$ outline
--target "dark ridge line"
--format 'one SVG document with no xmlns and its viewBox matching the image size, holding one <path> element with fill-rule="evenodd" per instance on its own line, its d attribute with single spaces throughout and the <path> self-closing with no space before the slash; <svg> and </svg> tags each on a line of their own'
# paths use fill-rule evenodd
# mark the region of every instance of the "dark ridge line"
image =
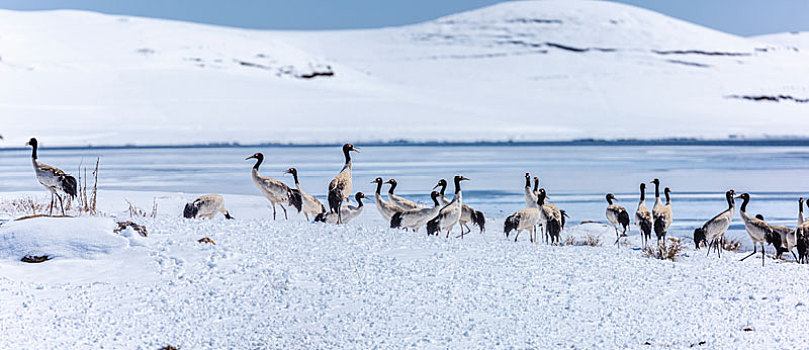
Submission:
<svg viewBox="0 0 809 350">
<path fill-rule="evenodd" d="M 652 50 L 652 52 L 662 55 L 678 55 L 695 54 L 713 56 L 751 56 L 751 53 L 729 52 L 712 51 L 692 50 Z"/>
<path fill-rule="evenodd" d="M 619 50 L 613 48 L 605 48 L 593 47 L 579 48 L 550 42 L 546 42 L 545 45 L 556 48 L 569 51 L 576 52 L 598 51 L 601 52 L 615 52 Z"/>
<path fill-rule="evenodd" d="M 503 147 L 522 146 L 734 146 L 809 146 L 809 138 L 769 138 L 751 139 L 735 138 L 731 137 L 727 139 L 672 138 L 660 139 L 617 139 L 613 140 L 601 139 L 578 139 L 563 141 L 489 141 L 459 142 L 441 141 L 413 142 L 404 140 L 390 141 L 357 142 L 356 144 L 365 147 L 433 147 L 437 146 L 454 147 L 483 146 Z M 92 149 L 107 150 L 146 149 L 177 149 L 200 148 L 305 148 L 338 147 L 343 143 L 294 144 L 290 143 L 261 143 L 251 144 L 229 143 L 208 143 L 204 144 L 158 145 L 121 145 L 40 147 L 44 149 L 59 150 L 88 150 Z M 0 148 L 0 152 L 7 151 L 29 151 L 29 147 L 11 147 L 7 148 Z"/>
<path fill-rule="evenodd" d="M 516 18 L 514 19 L 510 19 L 505 21 L 508 23 L 531 23 L 552 24 L 562 24 L 563 22 L 562 20 L 554 19 L 543 19 L 523 18 Z"/>
<path fill-rule="evenodd" d="M 728 95 L 724 98 L 741 99 L 750 101 L 754 101 L 779 102 L 783 100 L 786 101 L 792 101 L 796 103 L 809 103 L 809 98 L 797 98 L 790 95 Z"/>
<path fill-rule="evenodd" d="M 710 65 L 694 62 L 685 61 L 679 60 L 665 60 L 670 63 L 671 63 L 684 65 L 697 67 L 702 68 L 707 68 L 711 67 Z"/>
</svg>

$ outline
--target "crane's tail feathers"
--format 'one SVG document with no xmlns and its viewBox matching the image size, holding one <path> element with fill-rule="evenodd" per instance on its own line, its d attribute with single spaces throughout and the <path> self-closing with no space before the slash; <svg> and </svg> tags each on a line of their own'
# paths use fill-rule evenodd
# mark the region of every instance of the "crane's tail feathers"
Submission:
<svg viewBox="0 0 809 350">
<path fill-rule="evenodd" d="M 629 227 L 630 221 L 629 215 L 627 211 L 621 211 L 618 216 L 618 221 L 622 226 L 625 232 L 627 231 Z"/>
<path fill-rule="evenodd" d="M 62 186 L 63 191 L 67 194 L 72 198 L 75 198 L 77 195 L 77 182 L 76 180 L 73 176 L 67 175 L 63 177 Z"/>
<path fill-rule="evenodd" d="M 665 220 L 659 220 L 659 219 L 654 221 L 654 231 L 657 237 L 659 238 L 664 236 L 666 232 L 666 224 Z"/>
<path fill-rule="evenodd" d="M 330 212 L 337 213 L 338 213 L 342 204 L 343 199 L 340 195 L 340 194 L 334 191 L 330 191 L 328 195 L 328 200 L 329 208 Z"/>
<path fill-rule="evenodd" d="M 293 207 L 300 213 L 302 209 L 302 197 L 301 192 L 296 189 L 291 189 L 289 193 L 289 197 L 288 204 Z"/>
<path fill-rule="evenodd" d="M 547 221 L 546 225 L 547 229 L 546 227 L 548 233 L 552 239 L 552 241 L 558 242 L 559 240 L 559 236 L 562 228 L 561 226 L 561 222 L 554 219 L 552 219 Z"/>
<path fill-rule="evenodd" d="M 570 218 L 569 217 L 565 210 L 560 210 L 561 216 L 561 229 L 564 229 L 566 221 L 566 218 Z"/>
<path fill-rule="evenodd" d="M 224 214 L 226 219 L 230 220 L 235 219 L 234 217 L 230 215 L 228 211 L 224 211 L 226 212 Z"/>
<path fill-rule="evenodd" d="M 429 235 L 438 234 L 440 229 L 439 226 L 439 217 L 441 216 L 436 216 L 436 217 L 427 222 L 426 227 L 428 236 Z"/>
<path fill-rule="evenodd" d="M 701 243 L 707 244 L 706 234 L 704 228 L 698 228 L 694 230 L 694 235 L 693 237 L 696 249 L 699 249 Z"/>
<path fill-rule="evenodd" d="M 485 217 L 483 213 L 481 211 L 473 210 L 471 216 L 473 224 L 479 227 L 481 233 L 485 231 Z"/>
<path fill-rule="evenodd" d="M 199 208 L 191 203 L 187 203 L 185 206 L 183 213 L 183 217 L 186 218 L 193 218 L 197 215 Z"/>
<path fill-rule="evenodd" d="M 397 228 L 401 227 L 402 217 L 402 213 L 400 212 L 398 212 L 394 214 L 391 219 L 390 226 L 392 228 Z"/>
<path fill-rule="evenodd" d="M 505 219 L 504 226 L 504 232 L 506 236 L 507 237 L 508 237 L 510 232 L 517 229 L 519 225 L 520 220 L 520 216 L 517 214 L 513 214 Z"/>
<path fill-rule="evenodd" d="M 642 234 L 645 238 L 649 238 L 651 236 L 652 226 L 649 221 L 644 220 L 640 222 L 640 229 Z"/>
<path fill-rule="evenodd" d="M 326 215 L 325 211 L 320 213 L 319 213 L 315 216 L 314 221 L 317 222 L 326 222 Z"/>
</svg>

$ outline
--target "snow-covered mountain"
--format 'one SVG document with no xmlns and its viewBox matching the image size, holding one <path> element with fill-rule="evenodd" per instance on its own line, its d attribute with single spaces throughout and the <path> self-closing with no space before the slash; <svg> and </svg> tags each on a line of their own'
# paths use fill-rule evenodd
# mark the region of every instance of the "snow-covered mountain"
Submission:
<svg viewBox="0 0 809 350">
<path fill-rule="evenodd" d="M 19 147 L 29 136 L 38 136 L 44 145 L 189 144 L 219 142 L 335 143 L 403 140 L 416 141 L 445 141 L 564 140 L 586 138 L 746 137 L 803 136 L 809 132 L 809 56 L 804 51 L 758 38 L 741 38 L 626 5 L 602 1 L 527 1 L 501 4 L 409 26 L 364 30 L 332 31 L 256 31 L 161 20 L 71 11 L 21 12 L 0 10 L 0 130 L 6 139 L 2 147 Z"/>
</svg>

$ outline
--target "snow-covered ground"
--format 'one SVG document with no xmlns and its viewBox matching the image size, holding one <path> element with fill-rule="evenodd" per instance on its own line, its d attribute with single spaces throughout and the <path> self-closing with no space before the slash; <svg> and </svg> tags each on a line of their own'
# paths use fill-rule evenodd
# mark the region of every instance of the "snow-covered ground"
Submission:
<svg viewBox="0 0 809 350">
<path fill-rule="evenodd" d="M 809 104 L 798 102 L 809 97 L 809 61 L 805 52 L 780 44 L 729 35 L 635 7 L 603 1 L 528 1 L 505 3 L 409 26 L 382 29 L 306 32 L 245 30 L 171 21 L 73 11 L 20 12 L 0 10 L 0 110 L 5 147 L 19 147 L 29 136 L 38 136 L 44 146 L 76 145 L 187 144 L 220 142 L 341 143 L 345 141 L 444 141 L 564 140 L 584 138 L 633 138 L 702 137 L 707 138 L 804 136 L 809 130 Z M 790 96 L 775 102 L 744 100 L 764 96 Z"/>
<path fill-rule="evenodd" d="M 180 194 L 102 191 L 99 202 L 103 218 L 39 218 L 0 225 L 0 245 L 9 247 L 9 242 L 28 242 L 31 253 L 45 252 L 34 247 L 64 241 L 77 224 L 87 228 L 80 236 L 73 235 L 73 247 L 105 247 L 85 256 L 54 248 L 55 259 L 39 264 L 21 263 L 18 256 L 3 255 L 0 261 L 0 348 L 110 348 L 151 349 L 170 344 L 182 349 L 221 348 L 537 348 L 560 347 L 589 348 L 683 348 L 699 345 L 709 348 L 779 348 L 806 343 L 809 337 L 800 325 L 808 321 L 809 292 L 803 283 L 809 271 L 796 263 L 768 260 L 763 268 L 758 259 L 738 262 L 743 253 L 727 253 L 720 259 L 693 250 L 685 239 L 686 253 L 674 263 L 645 257 L 634 234 L 623 247 L 612 246 L 612 231 L 600 224 L 570 225 L 563 237 L 574 237 L 578 245 L 555 247 L 529 244 L 525 235 L 516 243 L 500 234 L 501 218 L 495 218 L 486 234 L 474 233 L 464 239 L 436 237 L 385 229 L 373 205 L 356 221 L 342 227 L 306 223 L 296 214 L 288 221 L 269 221 L 266 200 L 255 196 L 225 196 L 228 208 L 237 220 L 185 220 L 178 215 L 189 195 Z M 131 220 L 147 226 L 150 235 L 144 239 L 131 232 L 118 236 L 112 233 L 113 220 Z M 47 199 L 41 193 L 6 193 L 0 197 L 2 218 L 21 216 L 6 204 L 16 198 Z M 154 198 L 159 196 L 157 217 L 129 217 L 125 198 L 150 213 Z M 580 245 L 588 234 L 600 237 L 603 245 L 595 247 Z M 197 243 L 204 236 L 217 244 Z"/>
</svg>

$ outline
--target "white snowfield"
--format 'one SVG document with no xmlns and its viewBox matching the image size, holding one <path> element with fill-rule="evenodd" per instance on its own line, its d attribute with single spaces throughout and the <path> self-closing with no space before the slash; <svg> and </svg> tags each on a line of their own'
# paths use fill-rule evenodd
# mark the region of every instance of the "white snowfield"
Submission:
<svg viewBox="0 0 809 350">
<path fill-rule="evenodd" d="M 255 143 L 329 143 L 387 141 L 532 141 L 592 138 L 638 138 L 699 137 L 703 138 L 804 136 L 809 130 L 809 78 L 809 58 L 805 51 L 780 42 L 733 36 L 631 6 L 603 1 L 565 1 L 510 2 L 404 27 L 363 30 L 323 31 L 260 31 L 75 11 L 20 12 L 0 10 L 0 111 L 5 147 L 20 147 L 30 136 L 38 136 L 45 146 L 192 144 L 224 142 Z"/>
<path fill-rule="evenodd" d="M 518 242 L 502 237 L 502 218 L 489 218 L 488 231 L 481 235 L 475 230 L 464 239 L 427 237 L 424 231 L 413 233 L 387 229 L 371 204 L 358 219 L 344 226 L 307 223 L 300 214 L 292 214 L 289 221 L 272 221 L 266 200 L 258 196 L 224 196 L 235 219 L 191 220 L 181 218 L 182 206 L 197 194 L 120 192 L 102 191 L 98 201 L 105 218 L 43 218 L 4 223 L 0 228 L 1 247 L 39 246 L 35 249 L 14 248 L 0 255 L 0 348 L 110 349 L 154 349 L 170 344 L 181 349 L 460 348 L 802 348 L 809 340 L 807 331 L 809 292 L 805 284 L 809 272 L 804 265 L 767 259 L 764 268 L 755 257 L 739 263 L 743 252 L 707 257 L 684 240 L 685 254 L 676 263 L 649 258 L 636 248 L 640 241 L 635 230 L 628 239 L 630 246 L 612 246 L 614 232 L 605 225 L 570 223 L 563 235 L 581 241 L 588 235 L 601 236 L 602 247 L 530 245 L 526 235 Z M 112 234 L 112 221 L 130 219 L 147 226 L 150 235 L 144 239 L 125 232 L 122 237 Z M 157 197 L 157 218 L 129 217 L 125 198 L 148 212 Z M 37 264 L 20 263 L 18 254 L 30 252 L 56 254 L 53 260 Z M 30 197 L 42 202 L 48 199 L 43 193 L 3 193 L 0 202 Z M 22 214 L 2 206 L 0 218 L 9 219 Z M 70 239 L 70 248 L 87 246 L 85 254 L 62 245 Z M 197 243 L 201 237 L 209 237 L 217 244 Z M 109 249 L 95 249 L 102 240 Z"/>
</svg>

